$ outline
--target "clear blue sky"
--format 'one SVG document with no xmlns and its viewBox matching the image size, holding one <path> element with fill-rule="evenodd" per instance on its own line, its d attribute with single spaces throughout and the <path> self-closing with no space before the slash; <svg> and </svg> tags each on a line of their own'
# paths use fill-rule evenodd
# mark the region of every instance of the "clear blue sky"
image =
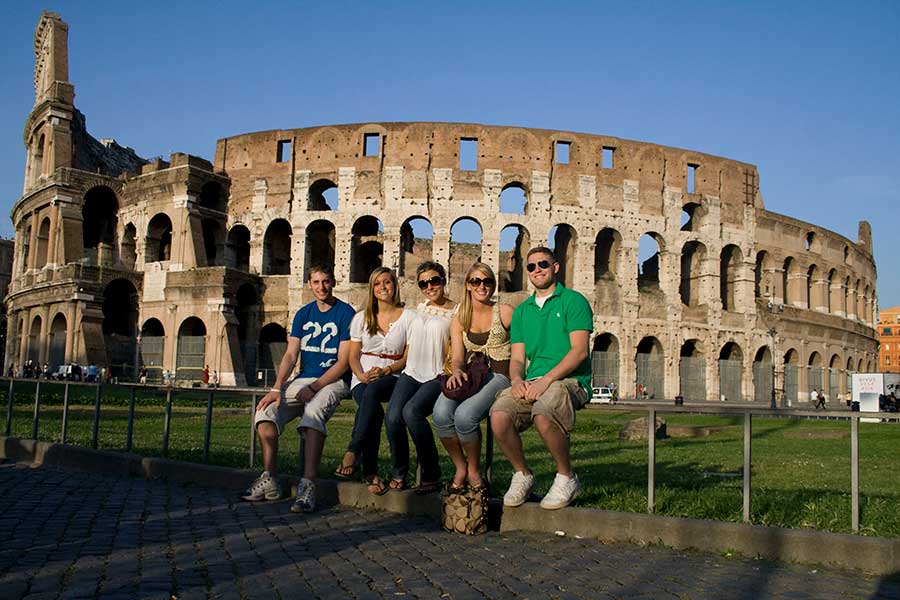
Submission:
<svg viewBox="0 0 900 600">
<path fill-rule="evenodd" d="M 70 77 L 76 88 L 76 102 L 95 138 L 112 137 L 147 157 L 181 151 L 212 158 L 217 138 L 251 131 L 365 121 L 465 121 L 599 133 L 702 151 L 758 165 L 766 208 L 824 226 L 855 240 L 860 218 L 872 223 L 881 307 L 900 305 L 900 257 L 895 249 L 900 228 L 900 2 L 473 2 L 259 2 L 122 3 L 44 0 L 0 3 L 0 67 L 4 92 L 0 97 L 0 201 L 7 212 L 21 192 L 24 165 L 23 124 L 33 102 L 33 31 L 42 8 L 58 11 L 70 26 Z M 12 235 L 11 223 L 0 218 L 0 235 Z"/>
</svg>

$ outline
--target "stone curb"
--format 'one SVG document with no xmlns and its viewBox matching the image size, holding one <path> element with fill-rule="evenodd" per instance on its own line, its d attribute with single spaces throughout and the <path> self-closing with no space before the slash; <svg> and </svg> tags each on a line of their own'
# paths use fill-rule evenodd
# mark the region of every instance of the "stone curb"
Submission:
<svg viewBox="0 0 900 600">
<path fill-rule="evenodd" d="M 900 572 L 900 540 L 894 539 L 752 525 L 747 524 L 573 507 L 549 512 L 530 502 L 518 508 L 506 508 L 494 500 L 491 512 L 499 512 L 499 531 L 562 532 L 567 536 L 594 538 L 607 542 L 626 542 L 642 544 L 660 544 L 680 550 L 690 549 L 716 553 L 731 552 L 772 560 L 825 565 L 854 569 L 881 576 Z M 244 470 L 182 462 L 159 458 L 145 458 L 132 454 L 89 449 L 81 447 L 0 436 L 0 458 L 38 465 L 119 475 L 161 479 L 243 491 L 257 474 Z M 322 506 L 341 505 L 437 518 L 441 515 L 439 495 L 418 496 L 410 491 L 390 492 L 383 496 L 374 496 L 360 483 L 322 480 L 317 487 L 317 500 Z M 297 479 L 283 479 L 294 490 Z"/>
</svg>

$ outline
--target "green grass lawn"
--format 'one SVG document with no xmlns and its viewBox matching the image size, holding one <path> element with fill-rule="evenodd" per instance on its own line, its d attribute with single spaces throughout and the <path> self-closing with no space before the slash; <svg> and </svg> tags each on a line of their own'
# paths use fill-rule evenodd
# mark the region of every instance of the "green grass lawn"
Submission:
<svg viewBox="0 0 900 600">
<path fill-rule="evenodd" d="M 752 523 L 788 527 L 805 527 L 837 532 L 850 532 L 850 443 L 848 422 L 755 418 L 753 424 Z M 731 426 L 708 437 L 661 439 L 656 444 L 656 514 L 734 521 L 741 520 L 742 502 L 743 418 L 662 414 L 669 425 Z M 627 413 L 602 410 L 581 410 L 572 438 L 572 460 L 585 488 L 578 505 L 633 512 L 646 512 L 647 443 L 618 441 L 618 432 L 628 420 L 646 415 L 638 411 Z M 866 535 L 900 537 L 900 425 L 860 423 L 861 531 Z M 249 468 L 250 397 L 216 392 L 209 462 L 218 465 Z M 205 390 L 177 390 L 174 396 L 168 458 L 202 463 L 206 401 Z M 140 390 L 135 413 L 133 452 L 146 456 L 160 456 L 163 438 L 165 393 Z M 97 443 L 102 450 L 125 450 L 129 393 L 128 389 L 104 387 Z M 67 435 L 68 443 L 91 446 L 94 388 L 72 386 Z M 354 415 L 354 402 L 346 400 L 330 422 L 321 475 L 328 477 L 339 462 L 348 441 Z M 42 384 L 38 440 L 59 442 L 61 434 L 62 385 Z M 35 384 L 17 382 L 11 435 L 31 438 Z M 555 468 L 535 431 L 524 434 L 525 449 L 538 480 L 536 491 L 543 494 L 551 482 Z M 292 428 L 283 435 L 279 463 L 282 473 L 297 472 L 298 436 Z M 508 464 L 496 450 L 493 475 L 495 496 L 503 493 L 512 474 Z M 381 440 L 381 473 L 389 474 L 387 443 Z M 452 467 L 441 449 L 443 473 L 452 474 Z"/>
</svg>

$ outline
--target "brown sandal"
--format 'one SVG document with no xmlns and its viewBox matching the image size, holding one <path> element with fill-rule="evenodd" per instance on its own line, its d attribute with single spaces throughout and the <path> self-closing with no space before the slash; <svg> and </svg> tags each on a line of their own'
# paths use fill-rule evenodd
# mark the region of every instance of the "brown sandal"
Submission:
<svg viewBox="0 0 900 600">
<path fill-rule="evenodd" d="M 380 496 L 385 494 L 389 489 L 381 479 L 376 475 L 365 477 L 365 482 L 368 491 L 374 495 Z"/>
<path fill-rule="evenodd" d="M 357 458 L 352 452 L 346 452 L 340 465 L 335 471 L 334 474 L 337 478 L 344 480 L 349 480 L 354 478 L 357 472 Z M 355 457 L 352 463 L 348 464 L 346 460 L 349 454 Z"/>
<path fill-rule="evenodd" d="M 391 479 L 388 485 L 391 491 L 402 491 L 408 488 L 407 487 L 405 479 Z"/>
</svg>

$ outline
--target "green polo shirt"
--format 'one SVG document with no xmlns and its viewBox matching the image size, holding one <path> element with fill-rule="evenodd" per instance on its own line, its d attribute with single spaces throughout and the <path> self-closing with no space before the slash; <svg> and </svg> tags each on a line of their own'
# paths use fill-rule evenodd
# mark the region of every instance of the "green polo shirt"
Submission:
<svg viewBox="0 0 900 600">
<path fill-rule="evenodd" d="M 542 308 L 536 303 L 534 293 L 515 309 L 511 322 L 510 339 L 511 344 L 524 343 L 527 361 L 526 379 L 541 377 L 557 365 L 571 348 L 569 334 L 574 331 L 584 330 L 593 331 L 593 320 L 591 308 L 585 297 L 577 291 L 568 289 L 557 282 L 554 292 L 547 298 Z M 573 371 L 567 377 L 576 379 L 590 397 L 591 385 L 591 362 L 588 354 L 587 358 Z"/>
</svg>

